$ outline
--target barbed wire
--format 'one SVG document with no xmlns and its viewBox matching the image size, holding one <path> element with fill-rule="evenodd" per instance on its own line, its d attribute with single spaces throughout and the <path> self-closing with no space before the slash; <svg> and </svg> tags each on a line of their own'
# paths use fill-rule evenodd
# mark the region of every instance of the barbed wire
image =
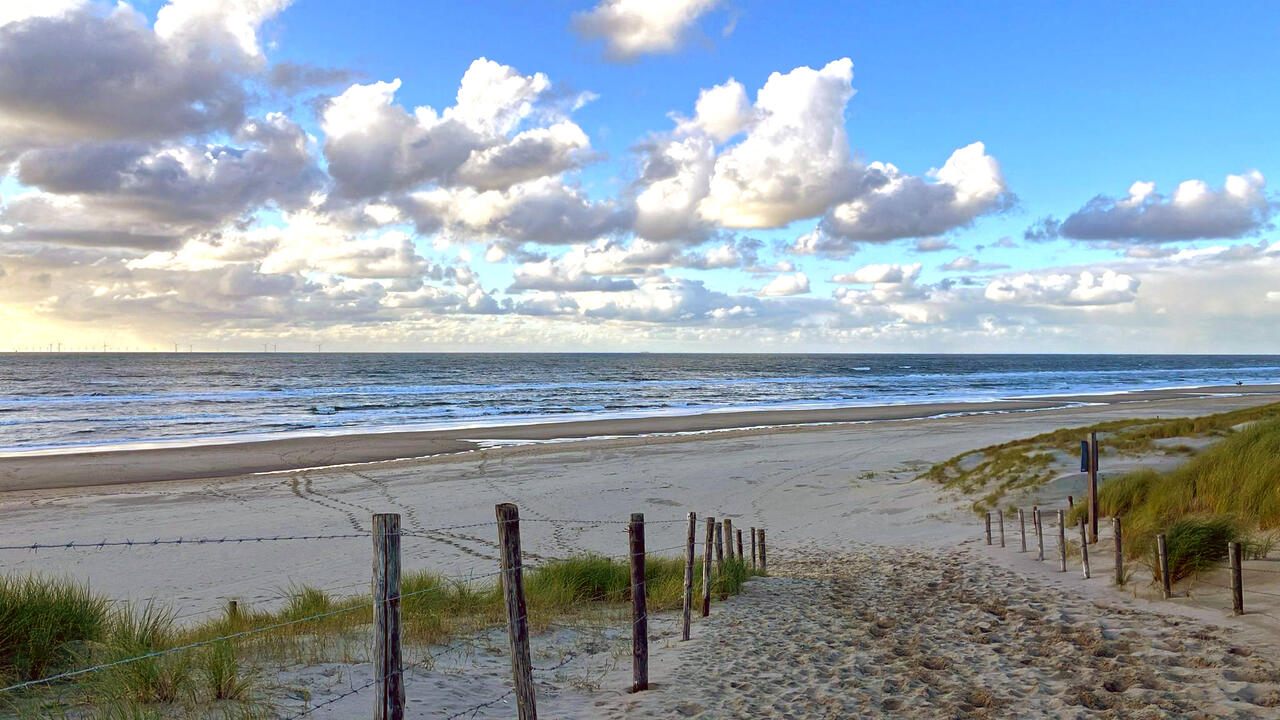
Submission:
<svg viewBox="0 0 1280 720">
<path fill-rule="evenodd" d="M 333 705 L 348 697 L 350 697 L 370 688 L 377 684 L 377 677 L 359 686 L 352 688 L 323 702 L 309 707 L 296 714 L 288 716 L 282 720 L 297 720 L 326 707 Z"/>
<path fill-rule="evenodd" d="M 47 549 L 103 549 L 109 547 L 124 547 L 129 548 L 168 545 L 197 545 L 235 543 L 254 543 L 283 541 L 370 538 L 369 533 L 344 533 L 323 535 L 291 535 L 209 538 L 188 538 L 156 539 L 140 541 L 128 540 L 105 540 L 97 542 L 72 541 L 57 543 L 42 543 L 38 542 L 26 544 L 0 546 L 0 551 L 33 551 Z"/>
<path fill-rule="evenodd" d="M 47 542 L 35 542 L 18 544 L 0 545 L 0 551 L 32 551 L 58 549 L 103 549 L 111 547 L 136 548 L 170 545 L 197 545 L 259 543 L 268 542 L 370 538 L 371 532 L 352 533 L 226 537 L 170 538 L 159 538 L 148 540 L 119 540 Z M 454 525 L 418 530 L 401 530 L 398 534 L 402 537 L 417 537 L 431 539 L 431 534 L 447 531 L 499 525 L 499 521 L 491 521 Z M 525 518 L 513 522 L 595 524 L 630 524 L 625 520 L 601 519 L 596 520 L 576 518 L 568 519 L 555 519 Z M 644 524 L 684 523 L 687 519 L 646 520 Z"/>
</svg>

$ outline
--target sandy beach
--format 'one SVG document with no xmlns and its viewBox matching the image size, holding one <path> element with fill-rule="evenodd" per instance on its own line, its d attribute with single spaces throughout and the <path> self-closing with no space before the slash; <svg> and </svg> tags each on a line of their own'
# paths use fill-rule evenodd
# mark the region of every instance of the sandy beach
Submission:
<svg viewBox="0 0 1280 720">
<path fill-rule="evenodd" d="M 857 409 L 844 416 L 728 417 L 664 418 L 608 428 L 535 426 L 438 437 L 436 443 L 518 439 L 635 434 L 570 442 L 474 446 L 428 458 L 203 479 L 160 479 L 157 468 L 200 449 L 123 452 L 112 457 L 59 455 L 1 460 L 7 491 L 0 494 L 0 545 L 134 539 L 366 533 L 373 512 L 402 513 L 406 569 L 429 569 L 460 577 L 491 573 L 496 565 L 493 504 L 510 500 L 520 505 L 524 547 L 533 560 L 588 551 L 622 554 L 627 538 L 615 522 L 642 511 L 650 521 L 679 520 L 690 510 L 769 530 L 772 577 L 751 580 L 744 594 L 718 607 L 687 644 L 674 641 L 669 618 L 655 621 L 653 691 L 628 696 L 625 632 L 602 630 L 596 638 L 561 631 L 536 640 L 539 688 L 548 717 L 1272 717 L 1280 698 L 1276 621 L 1258 612 L 1236 619 L 1209 604 L 1161 602 L 1108 588 L 1103 563 L 1087 583 L 1015 553 L 986 548 L 968 502 L 916 477 L 934 463 L 970 449 L 1063 427 L 1125 417 L 1199 415 L 1274 402 L 1273 387 L 1168 392 L 1159 396 L 1098 396 L 1086 406 L 974 415 L 973 408 L 901 408 L 891 422 L 860 422 L 879 410 Z M 0 552 L 0 572 L 38 572 L 80 578 L 114 599 L 157 602 L 186 619 L 219 612 L 228 600 L 269 605 L 296 583 L 353 593 L 368 585 L 368 539 Z M 509 671 L 500 634 L 456 662 L 413 672 L 407 685 L 412 717 L 439 717 L 441 708 L 464 708 L 505 693 Z M 284 698 L 303 686 L 317 700 L 360 681 L 368 666 L 335 664 L 282 669 L 278 679 Z M 309 452 L 272 446 L 260 452 L 298 466 L 326 465 L 357 451 L 364 437 L 348 437 Z M 649 547 L 680 546 L 685 529 L 676 521 L 649 528 Z M 356 695 L 313 715 L 334 719 L 364 712 L 367 698 Z M 478 711 L 477 717 L 510 717 L 512 707 L 501 702 Z M 242 446 L 210 446 L 210 456 L 257 453 Z M 714 419 L 725 432 L 681 435 Z M 420 438 L 371 438 L 378 442 L 418 442 Z M 92 480 L 93 487 L 49 487 Z"/>
<path fill-rule="evenodd" d="M 293 436 L 242 441 L 230 436 L 206 442 L 190 441 L 155 447 L 62 448 L 55 452 L 0 453 L 0 491 L 229 477 L 247 474 L 406 459 L 414 460 L 477 450 L 489 444 L 530 443 L 607 437 L 686 434 L 751 429 L 762 431 L 799 426 L 913 420 L 962 415 L 1040 411 L 1079 405 L 1124 405 L 1168 400 L 1245 395 L 1257 396 L 1280 395 L 1280 385 L 1251 385 L 1131 391 L 1125 393 L 1048 396 L 1029 399 L 798 409 L 778 409 L 570 421 L 439 430 L 402 431 Z"/>
</svg>

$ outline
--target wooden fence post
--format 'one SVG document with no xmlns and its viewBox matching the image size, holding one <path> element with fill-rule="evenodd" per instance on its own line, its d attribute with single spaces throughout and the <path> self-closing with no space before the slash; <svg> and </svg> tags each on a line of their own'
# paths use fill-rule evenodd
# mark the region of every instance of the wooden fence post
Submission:
<svg viewBox="0 0 1280 720">
<path fill-rule="evenodd" d="M 1040 510 L 1037 506 L 1033 508 L 1034 518 L 1033 517 L 1036 534 L 1038 551 L 1037 561 L 1044 561 L 1043 517 Z"/>
<path fill-rule="evenodd" d="M 1027 550 L 1026 532 L 1025 523 L 1025 513 L 1023 509 L 1019 508 L 1018 513 L 1021 547 L 1020 552 L 1026 552 Z"/>
<path fill-rule="evenodd" d="M 734 556 L 732 520 L 727 518 L 722 521 L 723 529 L 724 541 L 727 547 L 726 554 L 729 560 L 732 561 Z"/>
<path fill-rule="evenodd" d="M 759 540 L 760 564 L 760 572 L 763 574 L 767 574 L 767 557 L 765 537 L 765 530 L 762 528 L 758 530 Z"/>
<path fill-rule="evenodd" d="M 1002 509 L 997 509 L 1000 543 L 1001 548 L 1006 548 L 1005 533 L 1003 511 Z"/>
<path fill-rule="evenodd" d="M 682 612 L 682 640 L 690 640 L 694 565 L 695 557 L 696 523 L 696 512 L 689 512 L 686 545 L 684 584 L 684 592 Z"/>
<path fill-rule="evenodd" d="M 640 513 L 632 513 L 628 528 L 630 551 L 631 593 L 633 624 L 633 681 L 632 692 L 645 691 L 648 687 L 648 638 L 645 570 L 645 546 L 644 515 Z"/>
<path fill-rule="evenodd" d="M 709 516 L 705 521 L 706 525 L 704 547 L 704 553 L 702 573 L 702 616 L 705 617 L 709 615 L 710 606 L 712 565 L 713 554 L 715 519 Z"/>
<path fill-rule="evenodd" d="M 1088 499 L 1089 543 L 1096 543 L 1098 539 L 1098 467 L 1099 451 L 1097 443 L 1097 433 L 1091 431 L 1089 445 L 1089 476 Z"/>
<path fill-rule="evenodd" d="M 523 584 L 522 557 L 520 543 L 518 507 L 514 504 L 502 503 L 495 506 L 501 559 L 501 578 L 508 624 L 513 681 L 519 720 L 536 720 L 536 701 L 529 644 L 530 639 Z"/>
<path fill-rule="evenodd" d="M 743 538 L 741 529 L 735 530 L 736 536 L 736 556 L 740 561 L 744 561 L 743 550 Z"/>
<path fill-rule="evenodd" d="M 1242 577 L 1242 551 L 1240 542 L 1230 542 L 1228 550 L 1231 573 L 1231 587 L 1233 603 L 1233 615 L 1244 615 Z"/>
<path fill-rule="evenodd" d="M 1060 558 L 1060 572 L 1067 572 L 1067 552 L 1065 536 L 1065 512 L 1059 509 L 1057 512 L 1058 536 L 1058 543 Z"/>
<path fill-rule="evenodd" d="M 1072 494 L 1067 496 L 1068 508 L 1068 512 L 1074 508 L 1074 500 Z"/>
<path fill-rule="evenodd" d="M 1082 573 L 1084 578 L 1087 579 L 1091 578 L 1090 571 L 1086 525 L 1085 519 L 1081 518 L 1079 527 L 1081 543 L 1081 551 Z"/>
<path fill-rule="evenodd" d="M 1117 516 L 1113 516 L 1114 557 L 1115 569 L 1115 584 L 1118 586 L 1123 586 L 1125 582 L 1124 563 L 1124 558 L 1122 546 L 1122 535 L 1121 518 Z"/>
<path fill-rule="evenodd" d="M 716 568 L 717 572 L 723 572 L 724 552 L 723 524 L 717 523 L 714 528 L 715 540 L 715 550 Z"/>
<path fill-rule="evenodd" d="M 400 593 L 401 559 L 400 514 L 373 514 L 372 529 L 374 550 L 372 583 L 374 614 L 374 630 L 375 720 L 404 720 L 405 700 L 401 650 L 401 604 Z"/>
<path fill-rule="evenodd" d="M 986 543 L 988 546 L 992 545 L 992 523 L 991 512 L 987 510 L 985 520 L 985 527 Z"/>
<path fill-rule="evenodd" d="M 1172 596 L 1166 540 L 1166 536 L 1163 533 L 1157 536 L 1157 558 L 1162 587 L 1162 597 L 1167 600 Z"/>
<path fill-rule="evenodd" d="M 756 540 L 757 531 L 755 527 L 750 527 L 751 541 L 751 554 L 752 568 L 754 571 L 757 567 L 757 538 Z"/>
</svg>

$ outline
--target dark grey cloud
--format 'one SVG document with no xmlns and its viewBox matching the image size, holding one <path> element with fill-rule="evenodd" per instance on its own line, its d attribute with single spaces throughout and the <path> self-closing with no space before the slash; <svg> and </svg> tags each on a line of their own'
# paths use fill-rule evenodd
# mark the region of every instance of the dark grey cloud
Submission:
<svg viewBox="0 0 1280 720">
<path fill-rule="evenodd" d="M 1274 207 L 1265 194 L 1265 177 L 1255 171 L 1241 175 L 1228 176 L 1222 188 L 1215 190 L 1199 180 L 1181 183 L 1172 195 L 1157 193 L 1153 183 L 1134 183 L 1127 197 L 1096 196 L 1064 220 L 1047 217 L 1040 219 L 1023 233 L 1026 240 L 1041 241 L 1063 238 L 1090 241 L 1139 242 L 1159 243 L 1201 239 L 1228 239 L 1249 236 L 1271 228 L 1270 220 Z"/>
<path fill-rule="evenodd" d="M 142 14 L 123 4 L 110 9 L 91 4 L 58 17 L 30 19 L 0 27 L 0 158 L 24 148 L 92 140 L 157 139 L 234 129 L 243 119 L 248 98 L 243 82 L 243 59 L 234 52 L 219 52 L 204 46 L 174 45 L 156 35 Z"/>
<path fill-rule="evenodd" d="M 280 114 L 263 119 L 249 119 L 234 133 L 231 144 L 194 146 L 180 145 L 148 146 L 133 142 L 93 143 L 30 150 L 18 155 L 17 176 L 21 183 L 66 198 L 76 216 L 104 227 L 152 224 L 168 229 L 163 234 L 175 235 L 213 228 L 268 205 L 291 209 L 305 204 L 310 194 L 323 186 L 325 177 L 308 150 L 303 129 Z M 28 199 L 21 195 L 12 198 L 0 216 L 10 223 L 21 222 L 27 234 L 66 232 L 66 215 L 48 195 Z M 23 205 L 43 205 L 47 210 L 40 219 L 22 212 Z M 153 233 L 143 233 L 131 247 L 155 247 Z"/>
</svg>

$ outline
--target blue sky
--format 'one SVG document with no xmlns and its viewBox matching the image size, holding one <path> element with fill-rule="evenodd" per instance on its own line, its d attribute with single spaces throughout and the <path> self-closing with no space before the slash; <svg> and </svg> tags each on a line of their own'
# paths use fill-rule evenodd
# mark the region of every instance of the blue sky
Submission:
<svg viewBox="0 0 1280 720">
<path fill-rule="evenodd" d="M 175 336 L 251 346 L 266 332 L 356 347 L 415 349 L 477 347 L 700 349 L 759 342 L 798 350 L 1073 349 L 1081 327 L 1100 328 L 1107 349 L 1132 350 L 1135 327 L 1152 331 L 1158 349 L 1268 351 L 1276 336 L 1232 334 L 1280 311 L 1274 219 L 1280 103 L 1272 76 L 1280 63 L 1280 11 L 1272 2 L 1210 7 L 1194 3 L 735 3 L 701 0 L 514 3 L 442 3 L 255 0 L 140 2 L 130 20 L 97 3 L 65 0 L 0 13 L 0 48 L 18 63 L 81 28 L 135 28 L 162 78 L 178 77 L 176 97 L 134 98 L 132 104 L 205 102 L 240 92 L 244 107 L 233 119 L 106 132 L 88 122 L 55 136 L 29 128 L 56 124 L 96 89 L 67 87 L 58 98 L 38 98 L 16 71 L 0 78 L 0 203 L 0 314 L 26 319 L 22 341 L 35 345 L 95 322 L 142 343 Z M 511 122 L 471 117 L 488 135 L 460 155 L 514 151 L 518 134 L 558 126 L 575 159 L 524 172 L 516 184 L 422 164 L 422 147 L 449 148 L 412 109 L 426 105 L 445 115 L 479 57 L 534 86 Z M 678 178 L 710 177 L 715 191 L 684 212 L 682 231 L 653 234 L 634 202 L 678 143 L 714 148 L 706 166 L 681 165 Z M 698 95 L 732 80 L 749 103 L 727 137 L 697 124 Z M 555 219 L 570 239 L 541 235 L 543 205 L 509 208 L 521 191 L 581 195 L 592 213 Z M 848 158 L 807 158 L 785 145 L 793 129 L 821 127 L 841 120 Z M 809 103 L 793 124 L 772 127 L 758 94 L 775 72 L 788 102 Z M 244 128 L 270 117 L 309 136 L 305 150 L 288 156 Z M 1242 294 L 1217 310 L 1204 301 L 1178 325 L 1167 319 L 1186 297 L 1223 288 Z M 327 79 L 283 88 L 269 80 L 282 67 L 325 69 Z M 971 143 L 982 143 L 959 181 L 929 174 Z M 325 112 L 359 106 L 346 150 Z M 784 162 L 776 177 L 796 177 L 804 209 L 781 201 L 770 168 Z M 769 215 L 746 223 L 731 216 L 758 193 L 771 194 Z M 484 204 L 484 228 L 460 208 L 486 190 L 509 215 Z M 365 88 L 399 79 L 385 118 Z M 109 167 L 66 167 L 93 149 L 122 160 Z M 179 156 L 181 183 L 161 187 L 154 168 Z M 197 159 L 213 144 L 263 160 Z M 708 262 L 712 249 L 737 244 L 738 260 Z M 806 95 L 803 68 L 833 82 Z M 867 191 L 887 176 L 906 184 L 901 193 Z M 1130 209 L 1123 202 L 1137 182 L 1155 183 Z M 122 45 L 92 56 L 98 62 L 137 50 Z M 646 33 L 639 46 L 618 50 L 636 26 Z M 964 182 L 988 185 L 976 199 L 962 199 Z M 1177 202 L 1178 183 L 1204 182 Z M 843 89 L 855 93 L 844 104 L 826 103 Z M 1027 239 L 1049 217 L 1049 237 Z M 56 70 L 33 62 L 26 77 Z M 201 89 L 212 71 L 225 86 Z M 607 207 L 619 217 L 593 226 Z M 207 68 L 188 58 L 214 55 Z M 831 189 L 829 202 L 806 203 Z"/>
</svg>

